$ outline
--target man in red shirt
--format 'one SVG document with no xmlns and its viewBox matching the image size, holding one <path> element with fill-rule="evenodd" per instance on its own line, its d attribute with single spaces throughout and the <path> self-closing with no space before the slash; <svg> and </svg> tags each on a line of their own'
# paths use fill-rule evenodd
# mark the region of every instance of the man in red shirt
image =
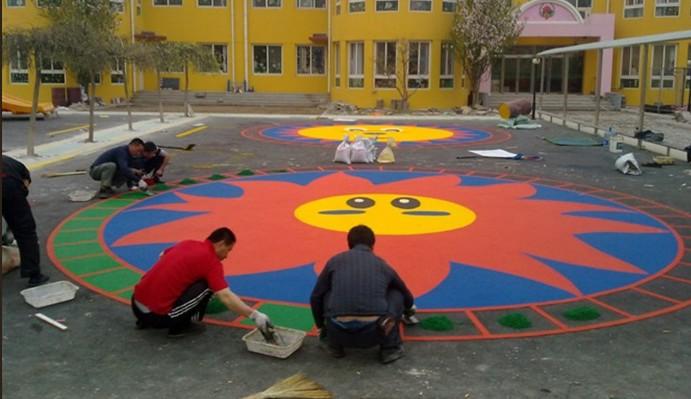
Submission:
<svg viewBox="0 0 691 399">
<path fill-rule="evenodd" d="M 248 306 L 235 294 L 230 290 L 225 279 L 221 261 L 226 258 L 236 242 L 236 237 L 230 229 L 223 227 L 213 231 L 205 241 L 196 241 L 190 240 L 182 241 L 164 251 L 159 259 L 135 287 L 132 303 L 132 309 L 137 319 L 137 328 L 169 328 L 168 337 L 175 338 L 203 330 L 204 325 L 192 322 L 193 318 L 199 321 L 203 319 L 207 304 L 213 295 L 217 296 L 222 303 L 232 311 L 252 319 L 263 332 L 270 324 L 269 318 L 263 313 Z"/>
</svg>

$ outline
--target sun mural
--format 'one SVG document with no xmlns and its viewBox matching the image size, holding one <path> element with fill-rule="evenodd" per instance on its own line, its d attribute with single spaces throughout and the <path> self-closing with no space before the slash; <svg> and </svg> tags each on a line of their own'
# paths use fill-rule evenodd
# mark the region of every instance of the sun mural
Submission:
<svg viewBox="0 0 691 399">
<path fill-rule="evenodd" d="M 227 279 L 234 292 L 249 298 L 307 304 L 317 276 L 331 256 L 346 249 L 345 231 L 357 224 L 370 225 L 378 236 L 374 251 L 390 263 L 409 286 L 420 309 L 476 308 L 568 300 L 627 286 L 650 277 L 674 263 L 682 250 L 675 232 L 655 218 L 615 202 L 572 191 L 531 183 L 473 176 L 419 172 L 350 171 L 320 171 L 245 177 L 201 184 L 168 192 L 142 201 L 114 215 L 102 230 L 103 240 L 113 254 L 142 271 L 149 269 L 162 249 L 184 239 L 202 239 L 218 226 L 228 226 L 238 235 L 238 243 L 224 264 Z"/>
<path fill-rule="evenodd" d="M 343 123 L 318 121 L 306 123 L 262 126 L 253 126 L 243 131 L 243 136 L 258 140 L 275 141 L 284 143 L 307 144 L 331 144 L 341 141 L 346 137 L 351 141 L 355 140 L 358 136 L 384 143 L 391 139 L 403 146 L 466 145 L 497 143 L 511 138 L 509 133 L 485 128 L 470 128 L 453 125 L 435 124 L 393 123 L 386 124 L 378 123 Z"/>
</svg>

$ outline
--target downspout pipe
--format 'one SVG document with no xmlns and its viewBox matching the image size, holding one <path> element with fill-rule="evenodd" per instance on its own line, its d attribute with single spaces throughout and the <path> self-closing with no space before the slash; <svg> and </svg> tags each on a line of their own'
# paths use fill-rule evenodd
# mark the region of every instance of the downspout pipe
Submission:
<svg viewBox="0 0 691 399">
<path fill-rule="evenodd" d="M 234 8 L 234 0 L 230 0 L 230 26 L 231 32 L 230 36 L 231 42 L 231 73 L 232 83 L 231 92 L 233 92 L 235 88 L 236 83 L 236 58 L 235 41 L 236 37 L 234 19 L 235 21 Z"/>
<path fill-rule="evenodd" d="M 135 0 L 130 0 L 130 15 L 131 37 L 131 43 L 133 44 L 135 41 Z M 132 84 L 132 94 L 133 96 L 137 89 L 136 82 L 136 65 L 133 63 L 131 63 L 131 75 L 130 73 Z M 125 68 L 128 66 L 124 65 L 121 67 Z"/>
<path fill-rule="evenodd" d="M 326 1 L 327 21 L 328 26 L 327 29 L 327 41 L 328 39 L 327 48 L 327 93 L 329 96 L 329 101 L 331 98 L 331 84 L 332 48 L 332 22 L 331 5 L 331 1 Z"/>
<path fill-rule="evenodd" d="M 245 0 L 243 10 L 243 28 L 244 50 L 244 73 L 243 92 L 247 92 L 249 84 L 248 79 L 249 62 L 248 53 L 248 10 L 249 0 Z"/>
</svg>

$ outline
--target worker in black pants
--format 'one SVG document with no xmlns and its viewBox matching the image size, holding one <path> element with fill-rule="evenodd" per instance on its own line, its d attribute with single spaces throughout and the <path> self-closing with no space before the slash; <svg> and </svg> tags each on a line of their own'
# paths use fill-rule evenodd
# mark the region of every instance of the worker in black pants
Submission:
<svg viewBox="0 0 691 399">
<path fill-rule="evenodd" d="M 36 231 L 36 224 L 27 198 L 31 181 L 30 173 L 24 164 L 3 154 L 2 159 L 2 215 L 17 242 L 21 259 L 20 272 L 21 277 L 29 279 L 28 286 L 32 287 L 40 285 L 48 281 L 49 277 L 42 274 L 40 268 L 40 258 L 38 238 Z"/>
</svg>

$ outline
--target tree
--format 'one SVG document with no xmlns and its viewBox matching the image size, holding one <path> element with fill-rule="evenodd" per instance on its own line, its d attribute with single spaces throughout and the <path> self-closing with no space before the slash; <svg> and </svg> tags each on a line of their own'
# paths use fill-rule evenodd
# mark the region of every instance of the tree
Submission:
<svg viewBox="0 0 691 399">
<path fill-rule="evenodd" d="M 182 62 L 179 57 L 179 52 L 175 42 L 159 41 L 147 41 L 144 45 L 147 49 L 147 53 L 149 57 L 147 63 L 148 67 L 154 69 L 156 74 L 159 104 L 160 122 L 164 124 L 163 104 L 161 86 L 161 72 L 165 71 L 178 70 L 183 69 Z"/>
<path fill-rule="evenodd" d="M 52 3 L 42 11 L 52 25 L 54 32 L 54 39 L 58 45 L 60 57 L 71 72 L 88 80 L 89 100 L 89 135 L 87 141 L 94 142 L 94 136 L 95 76 L 111 66 L 113 48 L 116 44 L 117 14 L 110 4 L 110 0 L 62 0 Z"/>
<path fill-rule="evenodd" d="M 183 66 L 185 79 L 184 86 L 184 113 L 186 117 L 190 117 L 190 108 L 188 99 L 189 87 L 189 70 L 193 66 L 200 71 L 212 71 L 219 68 L 218 62 L 208 46 L 193 43 L 171 42 L 175 56 Z"/>
<path fill-rule="evenodd" d="M 128 66 L 136 65 L 141 68 L 145 69 L 151 67 L 151 58 L 145 45 L 138 43 L 131 43 L 125 38 L 118 38 L 114 43 L 112 48 L 111 61 L 113 65 L 118 65 L 122 70 L 123 87 L 128 117 L 128 124 L 129 130 L 134 130 L 133 125 L 131 109 L 131 96 L 129 91 L 130 83 L 129 75 L 127 70 Z"/>
<path fill-rule="evenodd" d="M 502 56 L 504 52 L 516 42 L 524 26 L 518 19 L 517 9 L 510 0 L 459 0 L 451 34 L 453 43 L 461 62 L 466 75 L 471 82 L 472 92 L 472 107 L 479 104 L 479 88 L 482 75 L 489 69 L 493 60 Z"/>
<path fill-rule="evenodd" d="M 33 67 L 34 73 L 32 103 L 32 110 L 30 118 L 29 130 L 27 136 L 27 155 L 31 156 L 35 156 L 34 145 L 34 141 L 36 126 L 36 117 L 38 105 L 41 80 L 41 67 L 44 59 L 50 59 L 56 55 L 56 48 L 54 38 L 54 33 L 50 27 L 35 27 L 33 28 L 12 30 L 2 33 L 2 56 L 3 64 L 8 65 L 14 62 L 18 62 L 30 69 Z"/>
<path fill-rule="evenodd" d="M 425 82 L 419 79 L 410 80 L 411 71 L 418 74 L 424 74 L 430 71 L 420 71 L 418 63 L 411 64 L 412 60 L 417 61 L 420 56 L 417 48 L 411 48 L 411 41 L 404 39 L 397 39 L 393 52 L 387 46 L 385 50 L 386 54 L 381 54 L 376 60 L 376 73 L 386 75 L 386 81 L 381 83 L 383 87 L 392 87 L 396 89 L 400 99 L 400 110 L 404 111 L 408 109 L 410 99 L 420 87 L 426 87 Z M 426 64 L 423 68 L 429 68 Z"/>
</svg>

